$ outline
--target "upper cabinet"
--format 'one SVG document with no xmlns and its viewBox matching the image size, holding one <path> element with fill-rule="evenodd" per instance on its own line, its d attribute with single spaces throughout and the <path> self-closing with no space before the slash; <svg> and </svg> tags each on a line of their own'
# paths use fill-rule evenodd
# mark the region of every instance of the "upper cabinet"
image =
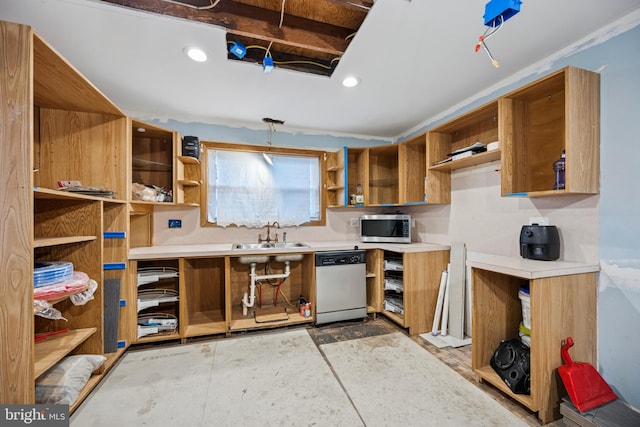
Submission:
<svg viewBox="0 0 640 427">
<path fill-rule="evenodd" d="M 597 194 L 599 190 L 600 80 L 597 73 L 571 67 L 566 67 L 504 96 L 498 100 L 501 122 L 499 137 L 503 152 L 501 182 L 503 196 L 521 196 L 532 197 L 571 194 Z M 556 177 L 553 165 L 561 156 L 564 149 L 566 154 L 565 165 L 565 188 L 554 190 Z"/>
<path fill-rule="evenodd" d="M 451 201 L 451 171 L 495 161 L 501 160 L 501 195 L 508 197 L 535 197 L 577 194 L 597 194 L 599 190 L 600 78 L 597 73 L 572 67 L 566 67 L 485 104 L 399 144 L 356 149 L 348 148 L 347 170 L 348 194 L 355 192 L 356 184 L 361 182 L 365 191 L 365 206 L 421 204 L 445 204 Z M 564 155 L 564 188 L 556 188 L 557 169 L 554 165 Z M 455 153 L 477 143 L 494 146 L 483 152 Z"/>
<path fill-rule="evenodd" d="M 399 155 L 399 195 L 401 204 L 424 204 L 426 200 L 426 190 L 425 186 L 427 173 L 426 166 L 426 158 L 427 148 L 425 135 L 424 134 L 404 142 L 398 145 Z"/>
<path fill-rule="evenodd" d="M 131 119 L 131 171 L 132 193 L 129 200 L 136 202 L 161 203 L 174 203 L 174 184 L 176 180 L 174 164 L 178 137 L 176 132 L 143 122 Z"/>
<path fill-rule="evenodd" d="M 399 205 L 399 187 L 400 183 L 399 176 L 399 164 L 398 145 L 385 145 L 369 148 L 369 158 L 368 201 L 367 205 Z"/>
</svg>

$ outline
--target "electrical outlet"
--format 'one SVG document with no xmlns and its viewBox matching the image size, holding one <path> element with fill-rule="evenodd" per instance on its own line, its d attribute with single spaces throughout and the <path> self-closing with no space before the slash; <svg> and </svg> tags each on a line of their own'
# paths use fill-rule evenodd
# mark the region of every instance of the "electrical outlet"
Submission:
<svg viewBox="0 0 640 427">
<path fill-rule="evenodd" d="M 169 219 L 168 222 L 168 227 L 171 228 L 181 228 L 182 224 L 182 221 L 178 219 Z"/>
<path fill-rule="evenodd" d="M 358 227 L 359 222 L 358 219 L 359 218 L 352 218 L 351 217 L 350 222 L 351 227 Z"/>
<path fill-rule="evenodd" d="M 549 225 L 549 218 L 547 217 L 530 217 L 529 220 L 529 224 L 548 225 Z"/>
</svg>

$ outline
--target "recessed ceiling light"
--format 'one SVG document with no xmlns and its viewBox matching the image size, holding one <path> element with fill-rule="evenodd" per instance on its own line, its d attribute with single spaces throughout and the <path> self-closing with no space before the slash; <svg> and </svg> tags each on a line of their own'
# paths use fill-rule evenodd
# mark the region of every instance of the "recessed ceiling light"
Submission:
<svg viewBox="0 0 640 427">
<path fill-rule="evenodd" d="M 349 76 L 345 78 L 344 79 L 342 83 L 344 87 L 354 87 L 358 85 L 360 81 L 357 77 L 353 76 Z"/>
<path fill-rule="evenodd" d="M 193 47 L 190 47 L 185 49 L 187 56 L 194 61 L 199 62 L 204 62 L 207 60 L 207 56 L 205 52 L 201 49 Z"/>
<path fill-rule="evenodd" d="M 145 130 L 147 129 L 140 127 L 138 129 L 137 127 L 137 132 L 143 133 L 147 131 Z"/>
</svg>

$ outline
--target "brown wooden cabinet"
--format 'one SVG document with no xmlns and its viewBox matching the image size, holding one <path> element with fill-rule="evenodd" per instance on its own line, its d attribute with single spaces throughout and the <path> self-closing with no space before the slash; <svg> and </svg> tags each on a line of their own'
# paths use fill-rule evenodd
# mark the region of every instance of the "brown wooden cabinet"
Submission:
<svg viewBox="0 0 640 427">
<path fill-rule="evenodd" d="M 174 162 L 178 138 L 177 132 L 137 120 L 131 120 L 131 142 L 130 146 L 131 154 L 131 182 L 138 185 L 153 186 L 164 190 L 167 197 L 159 196 L 163 198 L 157 201 L 150 195 L 144 195 L 134 187 L 131 194 L 129 200 L 136 203 L 153 203 L 169 204 L 174 202 L 174 184 L 176 180 Z"/>
<path fill-rule="evenodd" d="M 427 152 L 426 136 L 423 134 L 398 144 L 399 156 L 399 203 L 403 205 L 414 204 L 426 204 Z"/>
<path fill-rule="evenodd" d="M 190 258 L 180 259 L 180 282 L 181 308 L 180 322 L 182 326 L 182 337 L 190 337 L 223 333 L 228 331 L 226 311 L 226 302 L 225 278 L 229 263 L 229 257 L 218 257 L 214 258 Z"/>
<path fill-rule="evenodd" d="M 225 277 L 226 289 L 225 309 L 230 332 L 237 331 L 270 328 L 296 324 L 311 323 L 315 317 L 315 265 L 313 252 L 312 253 L 286 254 L 287 257 L 298 256 L 302 259 L 290 261 L 290 275 L 278 287 L 279 279 L 261 280 L 262 285 L 255 290 L 256 299 L 253 307 L 248 308 L 246 316 L 243 312 L 242 300 L 244 293 L 250 291 L 250 277 L 251 265 L 241 261 L 241 257 L 230 257 L 227 272 Z M 257 275 L 281 274 L 285 272 L 286 267 L 284 262 L 278 260 L 277 256 L 270 254 L 268 263 L 257 263 L 256 268 Z M 300 297 L 311 303 L 312 311 L 309 317 L 301 315 L 297 306 L 297 302 Z"/>
<path fill-rule="evenodd" d="M 493 256 L 486 259 L 467 261 L 472 267 L 473 298 L 472 317 L 472 368 L 481 380 L 491 384 L 532 411 L 537 412 L 542 423 L 546 424 L 560 417 L 559 411 L 560 397 L 566 393 L 555 369 L 562 364 L 560 350 L 562 341 L 571 335 L 576 344 L 570 351 L 574 359 L 595 365 L 596 357 L 596 304 L 597 296 L 596 279 L 598 266 L 558 261 L 552 265 L 545 262 Z M 490 365 L 490 359 L 502 340 L 518 337 L 519 325 L 522 320 L 522 309 L 518 293 L 520 288 L 530 289 L 531 344 L 530 349 L 530 395 L 513 393 Z"/>
<path fill-rule="evenodd" d="M 499 111 L 501 123 L 499 137 L 502 148 L 502 165 L 501 184 L 503 196 L 518 196 L 533 197 L 572 194 L 597 194 L 599 189 L 600 79 L 597 73 L 572 67 L 566 67 L 506 95 L 499 99 Z M 554 190 L 555 176 L 553 165 L 560 157 L 564 149 L 566 153 L 565 169 L 566 179 L 566 189 Z"/>
<path fill-rule="evenodd" d="M 441 274 L 446 269 L 449 258 L 449 250 L 439 250 L 424 252 L 408 252 L 402 253 L 384 250 L 382 270 L 385 274 L 380 279 L 379 285 L 385 292 L 382 314 L 408 330 L 410 335 L 417 335 L 431 330 L 437 299 Z"/>
<path fill-rule="evenodd" d="M 127 117 L 109 100 L 28 26 L 0 21 L 0 49 L 3 53 L 0 74 L 3 98 L 0 110 L 2 140 L 12 142 L 3 144 L 0 173 L 2 179 L 0 219 L 5 226 L 0 256 L 2 261 L 3 293 L 0 303 L 0 334 L 4 338 L 0 350 L 0 401 L 7 404 L 34 404 L 36 378 L 67 355 L 80 353 L 103 354 L 108 358 L 101 371 L 93 376 L 71 408 L 73 412 L 122 353 L 129 340 L 125 314 L 120 319 L 117 340 L 122 344 L 117 351 L 105 354 L 104 287 L 106 280 L 118 280 L 122 289 L 126 289 L 127 275 L 126 268 L 128 224 L 127 191 Z M 73 263 L 74 270 L 84 272 L 99 285 L 93 299 L 82 306 L 74 306 L 67 297 L 54 301 L 54 305 L 68 321 L 53 321 L 34 316 L 34 263 L 42 261 L 65 261 Z M 99 187 L 113 193 L 115 198 L 58 191 L 58 181 L 80 181 L 84 187 Z M 70 331 L 34 344 L 34 333 L 49 332 L 62 329 Z"/>
<path fill-rule="evenodd" d="M 400 201 L 400 197 L 399 189 L 400 185 L 399 172 L 399 162 L 398 145 L 387 145 L 369 148 L 369 157 L 368 198 L 366 204 L 370 206 L 381 205 L 398 205 Z"/>
</svg>

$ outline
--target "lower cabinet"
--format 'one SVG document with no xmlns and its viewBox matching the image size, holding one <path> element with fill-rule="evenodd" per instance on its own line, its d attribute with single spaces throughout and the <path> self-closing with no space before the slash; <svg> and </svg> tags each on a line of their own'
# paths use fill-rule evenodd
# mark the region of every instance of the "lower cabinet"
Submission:
<svg viewBox="0 0 640 427">
<path fill-rule="evenodd" d="M 227 296 L 226 305 L 230 331 L 267 328 L 287 325 L 313 322 L 314 317 L 315 285 L 315 262 L 313 253 L 306 254 L 286 254 L 263 256 L 231 257 L 229 261 L 227 280 Z M 307 315 L 301 314 L 298 303 L 301 298 L 312 304 Z"/>
<path fill-rule="evenodd" d="M 410 335 L 417 335 L 431 330 L 436 306 L 441 274 L 449 262 L 450 250 L 440 250 L 424 252 L 408 252 L 402 253 L 390 251 L 382 251 L 383 259 L 378 274 L 380 278 L 378 286 L 384 290 L 384 300 L 382 314 L 408 330 Z"/>
<path fill-rule="evenodd" d="M 540 420 L 544 425 L 560 417 L 559 408 L 561 396 L 565 395 L 564 386 L 556 371 L 562 363 L 560 352 L 562 341 L 571 336 L 576 344 L 570 351 L 572 359 L 596 365 L 596 309 L 597 299 L 596 276 L 597 266 L 584 266 L 566 262 L 554 272 L 545 272 L 522 269 L 512 263 L 469 263 L 472 267 L 473 298 L 472 317 L 472 368 L 482 381 L 490 383 L 511 398 L 538 414 Z M 490 360 L 502 340 L 519 337 L 519 326 L 523 316 L 519 294 L 519 288 L 530 289 L 530 394 L 515 394 L 490 365 Z M 514 261 L 527 266 L 553 268 L 543 261 Z M 576 274 L 566 274 L 573 269 Z"/>
<path fill-rule="evenodd" d="M 216 258 L 192 258 L 180 259 L 180 289 L 181 301 L 180 322 L 182 326 L 182 337 L 188 337 L 199 336 L 211 334 L 226 333 L 227 329 L 225 297 L 225 270 L 228 263 L 227 259 L 223 257 Z"/>
<path fill-rule="evenodd" d="M 136 299 L 136 304 L 129 305 L 129 315 L 137 318 L 135 331 L 129 331 L 138 343 L 179 339 L 184 340 L 191 337 L 220 334 L 228 334 L 234 331 L 269 328 L 302 323 L 312 323 L 314 318 L 315 284 L 314 253 L 234 257 L 228 256 L 179 258 L 130 261 L 130 267 L 136 276 L 129 294 Z M 301 298 L 310 303 L 309 312 L 301 314 L 299 304 Z"/>
</svg>

